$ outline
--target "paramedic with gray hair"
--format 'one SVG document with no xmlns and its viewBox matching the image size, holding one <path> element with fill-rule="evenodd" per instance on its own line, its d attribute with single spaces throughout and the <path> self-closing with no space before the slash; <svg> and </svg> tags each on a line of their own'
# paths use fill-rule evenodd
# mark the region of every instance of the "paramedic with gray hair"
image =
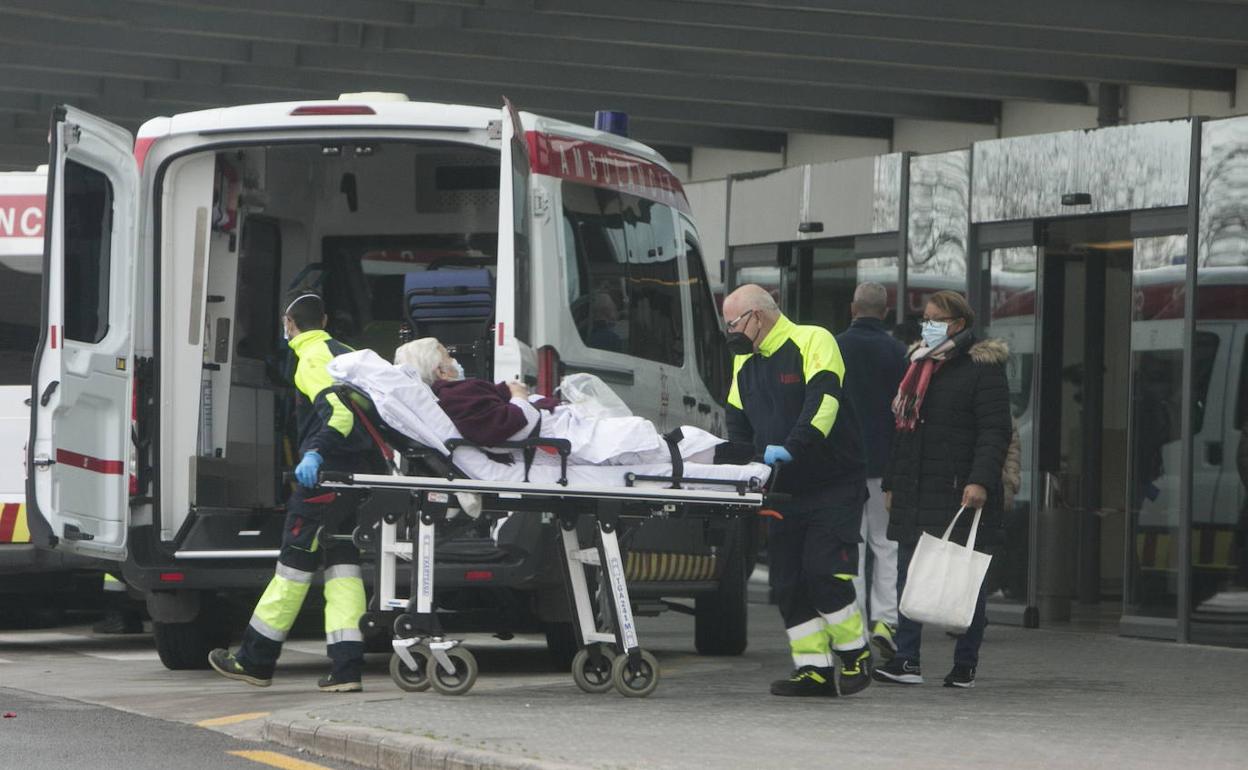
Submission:
<svg viewBox="0 0 1248 770">
<path fill-rule="evenodd" d="M 778 696 L 846 696 L 862 691 L 870 683 L 869 652 L 863 618 L 855 603 L 854 577 L 858 574 L 858 550 L 865 485 L 864 465 L 857 418 L 843 391 L 845 367 L 834 335 L 822 327 L 796 324 L 781 313 L 770 293 L 758 285 L 748 284 L 733 291 L 723 302 L 729 352 L 734 353 L 732 382 L 727 400 L 726 417 L 729 441 L 751 444 L 769 466 L 784 462 L 773 491 L 792 496 L 773 506 L 779 517 L 768 519 L 768 563 L 772 585 L 789 640 L 793 669 L 790 677 L 772 682 L 771 693 Z"/>
<path fill-rule="evenodd" d="M 892 336 L 884 321 L 888 311 L 887 289 L 879 283 L 865 281 L 856 288 L 851 306 L 852 324 L 836 337 L 846 366 L 845 388 L 859 418 L 865 452 L 868 498 L 864 507 L 861 532 L 864 542 L 859 545 L 860 575 L 855 580 L 856 593 L 870 623 L 871 639 L 885 658 L 891 658 L 896 651 L 895 636 L 897 624 L 897 573 L 898 543 L 887 538 L 888 517 L 880 482 L 888 465 L 894 432 L 894 418 L 891 403 L 907 367 L 905 346 Z M 864 576 L 868 545 L 872 559 L 870 590 L 866 586 Z"/>
</svg>

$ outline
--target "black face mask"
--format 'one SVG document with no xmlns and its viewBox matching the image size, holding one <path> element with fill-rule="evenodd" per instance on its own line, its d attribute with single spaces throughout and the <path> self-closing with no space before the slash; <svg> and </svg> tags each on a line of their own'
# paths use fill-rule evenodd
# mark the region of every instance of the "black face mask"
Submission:
<svg viewBox="0 0 1248 770">
<path fill-rule="evenodd" d="M 730 332 L 726 335 L 726 345 L 729 352 L 735 356 L 748 355 L 754 353 L 754 343 L 752 339 L 743 332 L 738 331 Z"/>
</svg>

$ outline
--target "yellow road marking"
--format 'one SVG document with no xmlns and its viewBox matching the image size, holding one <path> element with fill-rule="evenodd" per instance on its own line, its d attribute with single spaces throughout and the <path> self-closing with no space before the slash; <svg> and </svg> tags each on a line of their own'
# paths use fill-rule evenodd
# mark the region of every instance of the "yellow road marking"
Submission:
<svg viewBox="0 0 1248 770">
<path fill-rule="evenodd" d="M 268 716 L 272 712 L 248 712 L 203 720 L 195 723 L 196 726 L 208 728 L 235 724 Z"/>
<path fill-rule="evenodd" d="M 256 750 L 237 750 L 227 752 L 228 754 L 285 770 L 331 770 L 322 765 L 298 759 L 272 751 Z"/>
</svg>

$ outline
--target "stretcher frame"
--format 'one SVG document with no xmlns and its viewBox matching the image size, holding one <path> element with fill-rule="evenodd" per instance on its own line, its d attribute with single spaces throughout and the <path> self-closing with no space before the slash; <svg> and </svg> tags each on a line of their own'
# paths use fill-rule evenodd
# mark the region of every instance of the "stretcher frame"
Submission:
<svg viewBox="0 0 1248 770">
<path fill-rule="evenodd" d="M 477 674 L 476 662 L 458 639 L 448 639 L 440 627 L 434 602 L 435 532 L 459 511 L 456 493 L 479 495 L 483 513 L 519 515 L 552 514 L 558 523 L 564 574 L 580 649 L 572 665 L 573 680 L 585 691 L 599 693 L 614 688 L 625 696 L 646 697 L 657 687 L 660 667 L 652 655 L 641 647 L 634 620 L 618 538 L 619 523 L 627 518 L 752 515 L 766 502 L 761 480 L 716 480 L 624 475 L 625 486 L 576 486 L 566 482 L 566 451 L 561 451 L 564 472 L 558 484 L 485 481 L 464 478 L 329 472 L 322 474 L 321 486 L 338 491 L 368 490 L 368 499 L 360 509 L 356 543 L 366 548 L 376 544 L 376 611 L 395 612 L 391 675 L 401 688 L 414 692 L 431 688 L 443 694 L 463 694 L 472 688 Z M 597 566 L 610 613 L 600 627 L 585 569 Z M 408 600 L 396 595 L 398 561 L 412 562 Z M 594 523 L 594 546 L 581 547 L 577 522 L 587 515 Z M 556 443 L 541 439 L 525 442 L 526 468 L 531 462 L 531 447 Z M 690 489 L 682 486 L 691 482 L 725 489 Z M 669 488 L 636 485 L 666 482 Z"/>
</svg>

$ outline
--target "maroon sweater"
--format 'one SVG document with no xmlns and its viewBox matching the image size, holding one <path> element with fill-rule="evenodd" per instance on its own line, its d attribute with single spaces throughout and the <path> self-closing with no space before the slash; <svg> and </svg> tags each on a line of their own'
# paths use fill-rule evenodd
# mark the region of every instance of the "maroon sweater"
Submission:
<svg viewBox="0 0 1248 770">
<path fill-rule="evenodd" d="M 465 379 L 460 381 L 437 380 L 431 385 L 440 405 L 450 418 L 463 437 L 475 443 L 488 446 L 507 440 L 526 426 L 526 419 L 520 407 L 510 403 L 511 392 L 505 383 L 492 384 L 480 379 Z M 534 405 L 540 408 L 551 409 L 556 401 L 545 399 Z"/>
</svg>

